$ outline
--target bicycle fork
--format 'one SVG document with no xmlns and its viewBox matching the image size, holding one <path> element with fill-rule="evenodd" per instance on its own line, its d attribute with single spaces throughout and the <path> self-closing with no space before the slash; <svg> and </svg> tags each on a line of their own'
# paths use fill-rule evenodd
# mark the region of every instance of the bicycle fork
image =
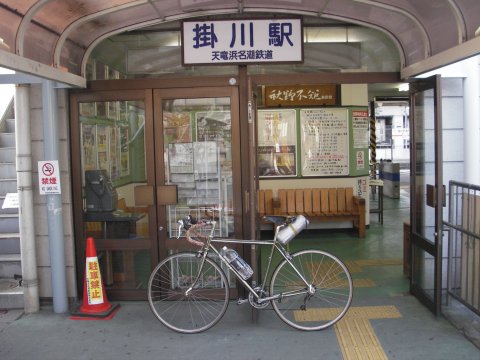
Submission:
<svg viewBox="0 0 480 360">
<path fill-rule="evenodd" d="M 197 257 L 201 257 L 202 259 L 195 279 L 192 283 L 190 287 L 185 291 L 185 296 L 188 297 L 193 289 L 195 287 L 199 280 L 200 279 L 201 271 L 203 268 L 207 255 L 207 251 L 205 250 L 203 251 L 199 251 L 197 255 Z"/>
</svg>

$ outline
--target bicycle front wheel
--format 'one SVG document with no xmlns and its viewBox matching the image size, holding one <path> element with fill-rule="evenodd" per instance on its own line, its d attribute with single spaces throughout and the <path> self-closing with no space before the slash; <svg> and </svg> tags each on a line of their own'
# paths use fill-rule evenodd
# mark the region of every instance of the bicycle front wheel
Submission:
<svg viewBox="0 0 480 360">
<path fill-rule="evenodd" d="M 168 257 L 157 265 L 150 277 L 148 287 L 148 299 L 151 309 L 157 318 L 166 326 L 175 331 L 183 333 L 197 333 L 209 329 L 219 321 L 226 311 L 229 298 L 229 285 L 224 272 L 214 261 L 207 257 L 201 268 L 202 258 L 198 257 L 196 253 L 179 253 Z"/>
<path fill-rule="evenodd" d="M 294 268 L 285 260 L 278 265 L 273 274 L 270 286 L 271 296 L 280 295 L 278 299 L 272 301 L 272 306 L 279 317 L 292 327 L 302 330 L 319 330 L 324 329 L 334 324 L 341 319 L 348 309 L 352 301 L 353 287 L 350 273 L 344 264 L 337 258 L 329 253 L 318 250 L 303 250 L 292 255 L 292 263 L 309 285 L 306 285 Z"/>
</svg>

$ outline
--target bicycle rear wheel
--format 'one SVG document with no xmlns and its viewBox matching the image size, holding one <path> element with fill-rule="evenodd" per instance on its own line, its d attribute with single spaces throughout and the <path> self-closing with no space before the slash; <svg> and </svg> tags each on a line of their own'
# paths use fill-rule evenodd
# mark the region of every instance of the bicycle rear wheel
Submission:
<svg viewBox="0 0 480 360">
<path fill-rule="evenodd" d="M 279 299 L 272 301 L 272 306 L 279 317 L 290 326 L 302 330 L 319 330 L 324 329 L 334 324 L 341 319 L 348 309 L 352 301 L 353 287 L 350 273 L 344 264 L 337 258 L 329 253 L 318 250 L 305 250 L 293 254 L 291 261 L 311 287 L 311 293 L 307 292 L 308 288 L 299 276 L 286 260 L 280 263 L 273 273 L 270 288 L 272 296 L 283 294 Z"/>
<path fill-rule="evenodd" d="M 223 271 L 214 261 L 207 257 L 202 268 L 200 268 L 202 259 L 198 257 L 196 253 L 179 253 L 168 257 L 157 265 L 150 277 L 148 285 L 148 299 L 151 309 L 157 318 L 166 326 L 175 331 L 183 333 L 196 333 L 207 330 L 218 322 L 226 311 L 229 299 L 229 284 Z M 187 292 L 199 274 L 198 280 L 189 293 Z"/>
</svg>

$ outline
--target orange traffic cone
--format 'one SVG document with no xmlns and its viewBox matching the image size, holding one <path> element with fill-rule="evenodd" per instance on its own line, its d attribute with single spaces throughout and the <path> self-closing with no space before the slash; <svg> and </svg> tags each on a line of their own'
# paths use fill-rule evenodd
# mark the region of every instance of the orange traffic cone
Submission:
<svg viewBox="0 0 480 360">
<path fill-rule="evenodd" d="M 112 306 L 107 299 L 105 290 L 101 275 L 98 259 L 94 243 L 94 239 L 88 236 L 86 244 L 86 260 L 85 275 L 83 297 L 83 303 L 76 312 L 72 313 L 71 319 L 78 320 L 107 320 L 112 319 L 119 307 L 119 305 Z"/>
</svg>

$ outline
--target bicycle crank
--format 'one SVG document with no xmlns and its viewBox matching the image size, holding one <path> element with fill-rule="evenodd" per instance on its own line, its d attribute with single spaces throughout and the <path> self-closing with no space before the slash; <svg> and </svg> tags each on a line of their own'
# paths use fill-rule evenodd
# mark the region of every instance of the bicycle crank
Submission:
<svg viewBox="0 0 480 360">
<path fill-rule="evenodd" d="M 258 299 L 264 298 L 268 296 L 268 294 L 263 290 L 259 287 L 254 288 L 255 292 L 259 297 L 260 298 L 255 297 L 252 292 L 249 294 L 248 299 L 250 303 L 251 306 L 257 309 L 262 309 L 266 308 L 269 305 L 270 301 L 266 301 L 258 302 Z"/>
</svg>

